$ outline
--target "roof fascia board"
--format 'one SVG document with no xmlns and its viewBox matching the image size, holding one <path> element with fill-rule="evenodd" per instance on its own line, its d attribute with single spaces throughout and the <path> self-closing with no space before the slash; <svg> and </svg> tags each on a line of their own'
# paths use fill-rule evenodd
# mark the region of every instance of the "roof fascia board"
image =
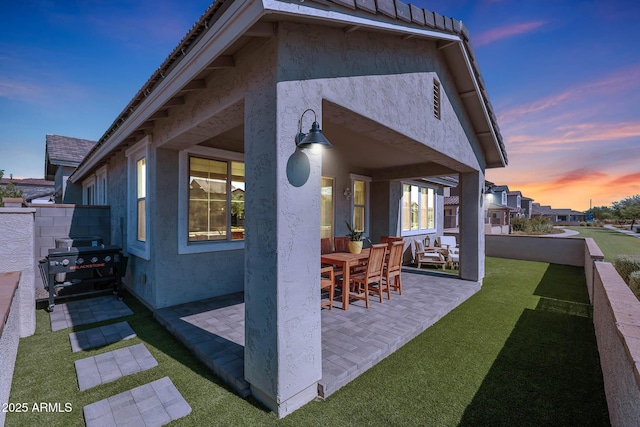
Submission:
<svg viewBox="0 0 640 427">
<path fill-rule="evenodd" d="M 282 14 L 292 16 L 304 17 L 334 23 L 340 23 L 352 27 L 368 28 L 373 29 L 384 30 L 404 35 L 410 35 L 444 40 L 461 42 L 460 36 L 430 30 L 410 27 L 400 24 L 392 23 L 378 20 L 382 17 L 376 14 L 374 19 L 369 19 L 364 15 L 362 16 L 347 14 L 342 11 L 324 10 L 308 6 L 304 3 L 299 4 L 286 2 L 279 0 L 263 0 L 264 7 L 267 14 Z"/>
<path fill-rule="evenodd" d="M 248 1 L 234 1 L 230 6 L 216 21 L 180 62 L 176 66 L 160 83 L 127 119 L 92 156 L 86 163 L 76 170 L 70 178 L 71 182 L 81 181 L 87 173 L 97 166 L 102 159 L 141 125 L 153 114 L 175 95 L 178 91 L 206 67 L 210 59 L 220 56 L 224 50 L 254 25 L 265 14 L 261 1 L 250 0 Z"/>
<path fill-rule="evenodd" d="M 467 68 L 468 75 L 471 76 L 476 95 L 486 121 L 489 127 L 492 139 L 501 159 L 501 167 L 505 167 L 507 164 L 502 150 L 486 105 L 482 96 L 481 89 L 469 57 L 464 47 L 462 41 L 458 45 L 459 52 L 463 56 L 465 64 Z M 490 166 L 499 166 L 497 165 L 487 165 Z"/>
</svg>

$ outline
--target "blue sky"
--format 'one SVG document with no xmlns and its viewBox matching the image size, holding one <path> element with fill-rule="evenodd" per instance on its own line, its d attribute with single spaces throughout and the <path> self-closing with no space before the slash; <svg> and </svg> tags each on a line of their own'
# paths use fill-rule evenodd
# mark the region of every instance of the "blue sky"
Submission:
<svg viewBox="0 0 640 427">
<path fill-rule="evenodd" d="M 640 39 L 640 2 L 635 1 L 419 0 L 413 4 L 465 22 L 507 147 L 510 164 L 508 168 L 487 171 L 487 179 L 520 191 L 544 205 L 588 209 L 590 198 L 596 207 L 640 192 L 640 50 L 636 41 Z M 111 1 L 25 1 L 0 3 L 0 169 L 17 177 L 43 177 L 45 134 L 55 134 L 98 140 L 110 124 L 208 6 L 209 0 L 171 1 L 167 0 Z"/>
</svg>

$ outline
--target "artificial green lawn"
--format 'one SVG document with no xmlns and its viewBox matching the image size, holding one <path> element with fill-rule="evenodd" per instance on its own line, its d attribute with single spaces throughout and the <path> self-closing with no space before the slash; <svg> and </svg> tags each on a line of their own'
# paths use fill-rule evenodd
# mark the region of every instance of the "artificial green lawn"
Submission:
<svg viewBox="0 0 640 427">
<path fill-rule="evenodd" d="M 173 424 L 193 426 L 223 425 L 230 426 L 320 426 L 442 426 L 609 425 L 607 409 L 583 271 L 579 268 L 505 259 L 487 258 L 485 280 L 481 290 L 422 334 L 324 401 L 314 401 L 281 420 L 252 400 L 244 400 L 233 394 L 152 318 L 150 312 L 128 294 L 124 301 L 136 314 L 117 321 L 127 320 L 138 334 L 138 338 L 91 351 L 71 353 L 68 337 L 70 329 L 51 333 L 47 313 L 41 310 L 37 311 L 37 331 L 35 335 L 21 340 L 10 402 L 72 402 L 73 412 L 63 414 L 8 414 L 6 426 L 83 426 L 82 406 L 168 375 L 193 409 L 192 413 Z M 73 364 L 74 360 L 143 341 L 159 363 L 158 367 L 82 392 L 78 391 Z"/>
<path fill-rule="evenodd" d="M 563 227 L 579 232 L 579 235 L 573 237 L 592 237 L 596 243 L 603 252 L 605 256 L 605 261 L 613 263 L 615 256 L 621 254 L 636 255 L 640 255 L 640 238 L 627 235 L 611 229 L 595 227 Z"/>
</svg>

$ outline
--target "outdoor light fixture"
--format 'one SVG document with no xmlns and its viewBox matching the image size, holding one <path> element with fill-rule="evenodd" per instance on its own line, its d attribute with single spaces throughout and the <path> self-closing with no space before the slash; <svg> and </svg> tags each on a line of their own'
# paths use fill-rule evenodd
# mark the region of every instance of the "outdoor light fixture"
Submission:
<svg viewBox="0 0 640 427">
<path fill-rule="evenodd" d="M 316 120 L 316 115 L 315 111 L 311 109 L 307 109 L 302 114 L 299 121 L 298 133 L 295 138 L 296 146 L 300 148 L 308 148 L 313 145 L 316 144 L 321 147 L 329 148 L 333 147 L 323 134 L 317 121 Z M 302 120 L 305 114 L 310 111 L 314 113 L 314 121 L 308 134 L 302 133 Z"/>
</svg>

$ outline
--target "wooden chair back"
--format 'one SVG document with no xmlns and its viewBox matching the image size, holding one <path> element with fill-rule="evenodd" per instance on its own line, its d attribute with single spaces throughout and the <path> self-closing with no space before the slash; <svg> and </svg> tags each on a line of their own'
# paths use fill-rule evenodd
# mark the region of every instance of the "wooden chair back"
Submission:
<svg viewBox="0 0 640 427">
<path fill-rule="evenodd" d="M 335 252 L 349 252 L 349 237 L 344 236 L 346 237 L 335 237 L 334 240 Z"/>
<path fill-rule="evenodd" d="M 321 238 L 321 254 L 327 254 L 332 252 L 331 243 L 331 242 L 330 238 Z"/>
<path fill-rule="evenodd" d="M 395 273 L 399 273 L 401 269 L 404 250 L 404 241 L 395 241 L 388 244 L 389 250 L 389 254 L 387 266 L 387 277 L 394 275 Z"/>
<path fill-rule="evenodd" d="M 366 270 L 365 275 L 367 282 L 376 282 L 380 281 L 382 277 L 383 269 L 387 248 L 388 244 L 375 244 L 371 246 Z"/>
</svg>

